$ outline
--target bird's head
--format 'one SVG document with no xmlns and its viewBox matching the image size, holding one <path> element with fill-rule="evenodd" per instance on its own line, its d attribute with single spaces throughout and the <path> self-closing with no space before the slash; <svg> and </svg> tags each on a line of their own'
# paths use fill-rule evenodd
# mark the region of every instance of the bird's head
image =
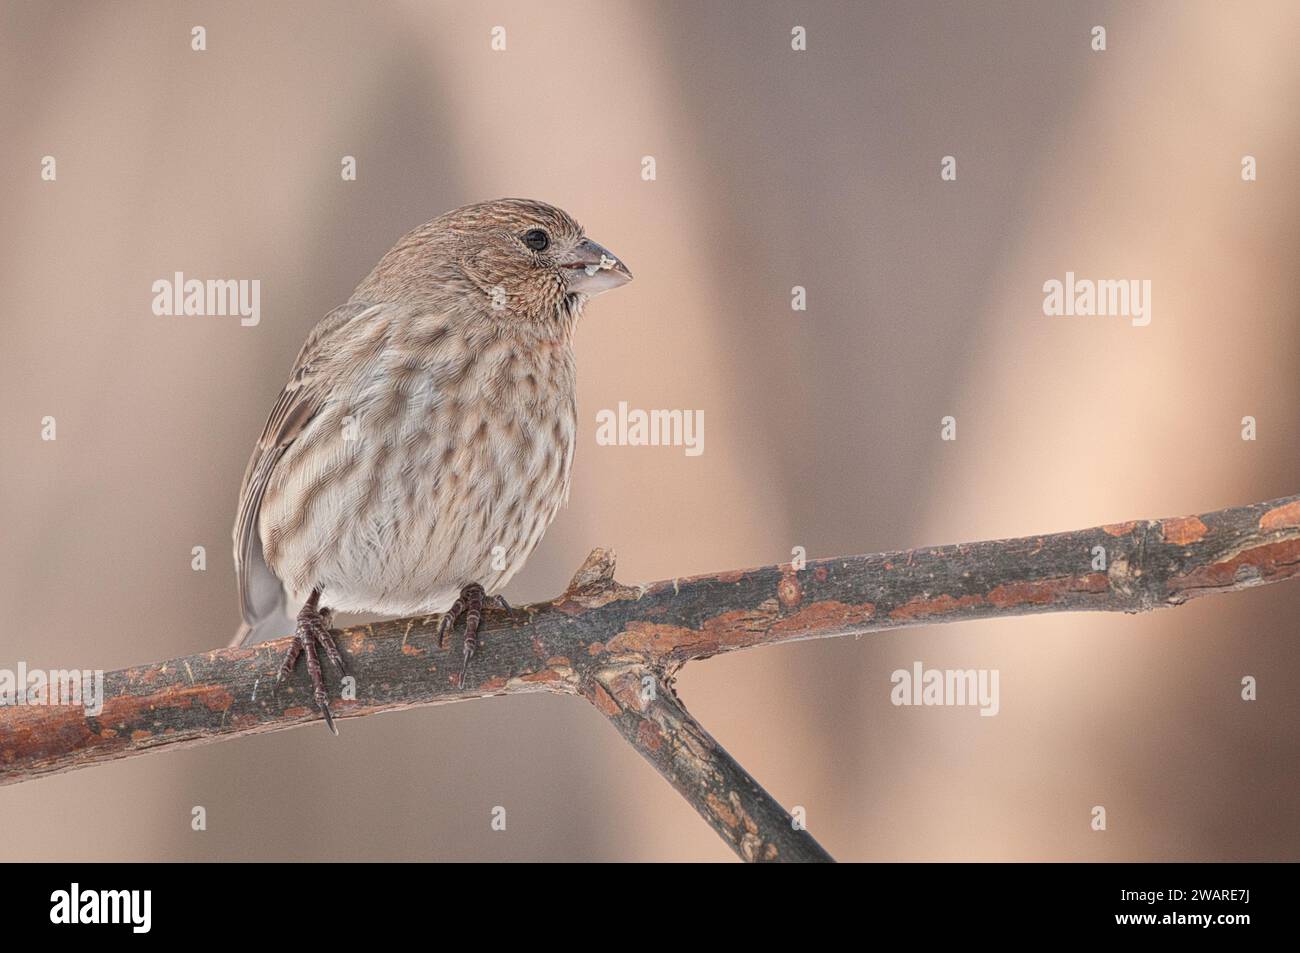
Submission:
<svg viewBox="0 0 1300 953">
<path fill-rule="evenodd" d="M 367 284 L 376 285 L 375 291 L 392 291 L 395 285 L 408 296 L 452 292 L 465 296 L 475 312 L 496 313 L 505 319 L 551 323 L 559 316 L 576 317 L 587 299 L 632 280 L 631 272 L 614 254 L 585 236 L 582 227 L 564 210 L 535 200 L 503 199 L 469 205 L 448 212 L 410 233 L 392 249 L 358 291 L 360 295 Z"/>
</svg>

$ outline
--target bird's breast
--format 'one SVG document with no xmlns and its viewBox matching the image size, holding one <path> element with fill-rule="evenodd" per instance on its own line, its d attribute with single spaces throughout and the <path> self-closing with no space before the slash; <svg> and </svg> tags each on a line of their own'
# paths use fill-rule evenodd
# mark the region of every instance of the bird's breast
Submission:
<svg viewBox="0 0 1300 953">
<path fill-rule="evenodd" d="M 491 592 L 500 588 L 522 566 L 567 497 L 576 435 L 576 411 L 572 354 L 559 349 L 533 353 L 504 347 L 488 347 L 462 361 L 445 356 L 426 362 L 408 361 L 358 388 L 352 416 L 355 431 L 346 451 L 351 478 L 336 482 L 337 499 L 320 505 L 330 512 L 341 547 L 312 570 L 330 577 L 335 599 L 353 608 L 396 613 L 431 611 L 430 593 L 443 594 L 475 581 Z"/>
</svg>

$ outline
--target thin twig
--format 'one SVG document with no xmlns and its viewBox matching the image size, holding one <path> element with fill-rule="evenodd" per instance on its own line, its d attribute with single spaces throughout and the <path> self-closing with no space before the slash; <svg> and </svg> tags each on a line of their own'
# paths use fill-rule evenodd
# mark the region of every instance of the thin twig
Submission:
<svg viewBox="0 0 1300 953">
<path fill-rule="evenodd" d="M 484 640 L 463 687 L 458 680 L 458 646 L 438 646 L 435 617 L 411 618 L 345 629 L 338 640 L 351 660 L 353 682 L 345 686 L 335 714 L 346 718 L 489 695 L 544 691 L 581 695 L 593 701 L 745 859 L 820 859 L 825 855 L 806 832 L 792 839 L 789 816 L 690 718 L 671 691 L 672 678 L 686 661 L 759 645 L 997 616 L 1066 611 L 1140 611 L 1179 604 L 1197 596 L 1273 583 L 1300 575 L 1300 495 L 1191 517 L 1123 523 L 1064 533 L 733 571 L 630 588 L 615 582 L 613 553 L 596 549 L 557 600 L 485 616 Z M 104 710 L 90 717 L 80 707 L 0 706 L 0 785 L 148 752 L 295 726 L 318 719 L 304 673 L 276 689 L 273 677 L 289 641 L 283 640 L 248 649 L 227 649 L 105 674 Z M 651 675 L 658 696 L 645 708 L 632 704 L 629 685 Z"/>
</svg>

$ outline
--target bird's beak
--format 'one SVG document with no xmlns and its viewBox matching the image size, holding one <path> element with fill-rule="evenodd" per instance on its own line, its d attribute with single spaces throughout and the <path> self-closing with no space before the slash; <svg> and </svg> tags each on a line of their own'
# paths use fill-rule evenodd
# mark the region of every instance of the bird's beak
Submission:
<svg viewBox="0 0 1300 953">
<path fill-rule="evenodd" d="M 632 275 L 624 263 L 602 246 L 585 237 L 573 250 L 570 256 L 560 262 L 565 274 L 568 291 L 591 297 L 624 284 L 632 279 Z"/>
</svg>

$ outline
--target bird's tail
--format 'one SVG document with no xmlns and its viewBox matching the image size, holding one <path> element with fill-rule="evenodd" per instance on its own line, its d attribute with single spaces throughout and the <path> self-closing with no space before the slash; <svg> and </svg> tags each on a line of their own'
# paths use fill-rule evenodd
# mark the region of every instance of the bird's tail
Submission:
<svg viewBox="0 0 1300 953">
<path fill-rule="evenodd" d="M 287 636 L 293 633 L 293 623 L 285 611 L 283 603 L 274 610 L 251 624 L 246 621 L 242 623 L 229 643 L 230 648 L 257 644 Z"/>
</svg>

